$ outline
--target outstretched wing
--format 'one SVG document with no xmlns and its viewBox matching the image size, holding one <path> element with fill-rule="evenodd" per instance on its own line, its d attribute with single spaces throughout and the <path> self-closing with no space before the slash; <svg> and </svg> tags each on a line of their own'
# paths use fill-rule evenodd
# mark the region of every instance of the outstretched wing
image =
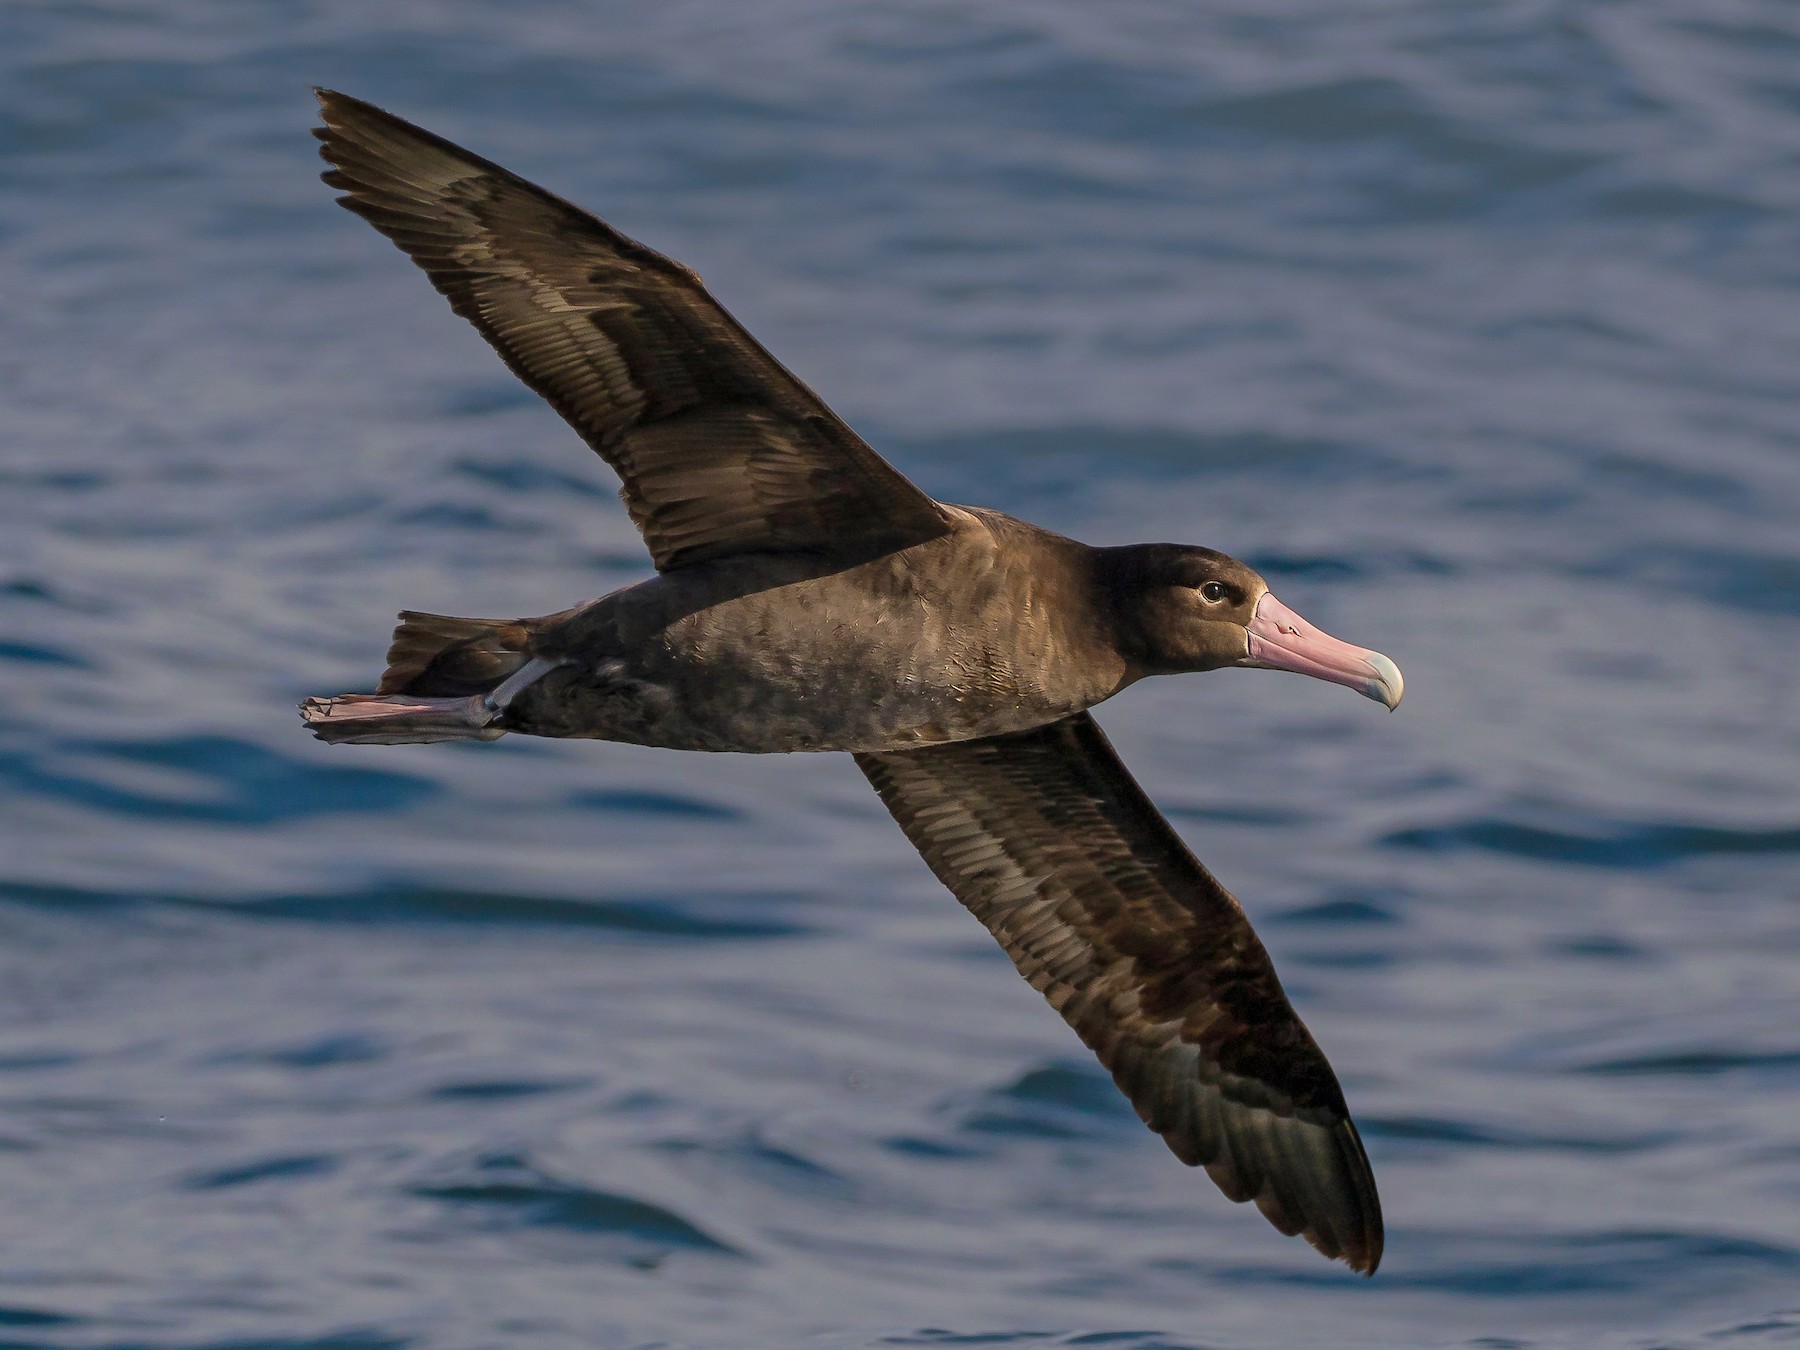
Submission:
<svg viewBox="0 0 1800 1350">
<path fill-rule="evenodd" d="M 421 266 L 457 312 L 474 324 L 515 374 L 552 405 L 621 476 L 623 498 L 660 571 L 737 553 L 898 548 L 943 533 L 949 523 L 940 506 L 885 462 L 713 300 L 694 273 L 494 164 L 360 100 L 322 89 L 324 181 L 346 193 L 339 202 L 369 221 Z"/>
<path fill-rule="evenodd" d="M 1237 902 L 1192 855 L 1127 771 L 1091 717 L 1083 712 L 1035 730 L 903 752 L 857 754 L 857 763 L 933 871 L 994 934 L 1025 978 L 1047 998 L 1098 1056 L 1142 1117 L 1185 1163 L 1202 1166 L 1232 1201 L 1253 1200 L 1274 1226 L 1369 1274 L 1382 1256 L 1383 1228 L 1373 1176 L 1338 1083 L 1323 1054 L 1288 1002 L 1266 952 Z"/>
</svg>

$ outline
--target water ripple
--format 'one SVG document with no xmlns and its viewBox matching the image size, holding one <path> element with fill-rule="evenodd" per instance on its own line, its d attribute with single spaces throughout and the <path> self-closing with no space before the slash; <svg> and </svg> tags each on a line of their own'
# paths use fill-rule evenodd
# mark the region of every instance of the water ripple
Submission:
<svg viewBox="0 0 1800 1350">
<path fill-rule="evenodd" d="M 249 918 L 333 925 L 471 924 L 591 929 L 641 937 L 698 940 L 752 940 L 796 937 L 817 931 L 813 926 L 775 915 L 775 910 L 792 907 L 790 894 L 740 893 L 728 896 L 602 897 L 579 899 L 397 882 L 316 894 L 214 898 L 149 891 L 135 892 L 44 883 L 0 882 L 0 902 L 64 909 L 110 909 L 145 906 L 161 906 Z"/>
<path fill-rule="evenodd" d="M 338 1159 L 322 1154 L 302 1154 L 263 1158 L 192 1175 L 181 1182 L 185 1189 L 200 1191 L 232 1189 L 274 1181 L 284 1182 L 329 1176 L 339 1168 Z"/>
<path fill-rule="evenodd" d="M 673 1210 L 640 1199 L 556 1178 L 516 1154 L 486 1154 L 442 1177 L 416 1183 L 408 1189 L 413 1196 L 443 1204 L 472 1222 L 494 1229 L 550 1229 L 617 1240 L 625 1263 L 650 1268 L 677 1251 L 741 1259 L 745 1255 Z"/>
<path fill-rule="evenodd" d="M 730 808 L 697 796 L 636 789 L 611 789 L 573 793 L 565 801 L 572 808 L 633 815 L 644 815 L 719 821 L 740 819 L 742 814 Z"/>
<path fill-rule="evenodd" d="M 13 1327 L 36 1327 L 69 1326 L 79 1324 L 83 1319 L 71 1316 L 31 1308 L 0 1305 L 0 1326 Z"/>
<path fill-rule="evenodd" d="M 254 826 L 333 814 L 399 810 L 421 802 L 438 791 L 432 780 L 391 769 L 314 763 L 236 738 L 213 735 L 188 735 L 139 740 L 66 740 L 43 752 L 24 750 L 0 753 L 0 782 L 14 791 L 69 801 L 105 814 Z"/>
<path fill-rule="evenodd" d="M 961 1128 L 978 1134 L 1063 1139 L 1093 1138 L 1097 1130 L 1110 1131 L 1136 1121 L 1135 1116 L 1103 1072 L 1074 1064 L 1054 1063 L 1029 1070 L 1008 1085 L 989 1092 L 962 1114 Z"/>
<path fill-rule="evenodd" d="M 1384 1140 L 1399 1144 L 1440 1144 L 1454 1148 L 1473 1147 L 1490 1149 L 1608 1154 L 1630 1154 L 1667 1145 L 1678 1137 L 1675 1133 L 1593 1134 L 1552 1133 L 1434 1117 L 1399 1117 L 1364 1114 L 1359 1118 L 1359 1129 L 1365 1140 Z"/>
<path fill-rule="evenodd" d="M 1667 1297 L 1742 1284 L 1753 1284 L 1766 1275 L 1800 1276 L 1800 1250 L 1773 1243 L 1700 1232 L 1664 1231 L 1620 1231 L 1550 1238 L 1521 1239 L 1516 1245 L 1534 1250 L 1463 1259 L 1449 1254 L 1429 1267 L 1396 1272 L 1387 1284 L 1399 1288 L 1446 1291 L 1484 1299 L 1509 1300 L 1638 1293 L 1652 1289 Z M 1314 1284 L 1328 1277 L 1319 1271 L 1279 1272 L 1241 1268 L 1235 1278 L 1250 1284 Z"/>
<path fill-rule="evenodd" d="M 1558 828 L 1493 817 L 1474 817 L 1445 825 L 1407 828 L 1383 835 L 1381 842 L 1392 847 L 1429 852 L 1485 851 L 1538 861 L 1622 869 L 1656 868 L 1694 857 L 1800 853 L 1800 827 L 1755 829 L 1718 827 L 1672 822 L 1603 821 L 1569 812 L 1588 827 L 1584 829 Z"/>
<path fill-rule="evenodd" d="M 503 1103 L 516 1099 L 572 1090 L 587 1085 L 580 1081 L 565 1081 L 518 1079 L 483 1079 L 448 1083 L 432 1089 L 429 1096 L 435 1100 L 450 1102 Z"/>
<path fill-rule="evenodd" d="M 95 669 L 94 665 L 84 657 L 64 650 L 32 643 L 12 641 L 0 641 L 0 661 L 11 661 L 34 664 L 53 665 L 86 670 Z"/>
<path fill-rule="evenodd" d="M 1581 1072 L 1605 1076 L 1635 1077 L 1639 1076 L 1716 1077 L 1742 1073 L 1776 1075 L 1800 1082 L 1800 1051 L 1754 1051 L 1739 1049 L 1714 1048 L 1678 1050 L 1600 1059 L 1581 1066 Z"/>
<path fill-rule="evenodd" d="M 587 900 L 399 883 L 333 894 L 229 902 L 232 912 L 313 922 L 365 924 L 421 921 L 591 928 L 641 936 L 707 940 L 742 940 L 790 938 L 812 931 L 809 926 L 771 915 L 773 904 L 790 897 L 738 895 L 723 898 L 678 896 L 635 899 L 615 896 Z"/>
</svg>

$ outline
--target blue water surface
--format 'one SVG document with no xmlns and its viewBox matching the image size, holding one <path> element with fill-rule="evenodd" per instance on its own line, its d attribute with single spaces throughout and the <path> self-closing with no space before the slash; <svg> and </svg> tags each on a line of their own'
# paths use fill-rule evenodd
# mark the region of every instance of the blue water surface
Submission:
<svg viewBox="0 0 1800 1350">
<path fill-rule="evenodd" d="M 0 15 L 0 1337 L 4 1350 L 507 1350 L 1024 1345 L 1180 1350 L 1310 1347 L 1737 1347 L 1800 1343 L 1800 10 L 1779 0 L 1023 0 L 977 5 L 918 0 L 9 0 Z M 1410 693 L 1396 716 L 1319 683 L 1237 672 L 1139 686 L 1100 718 L 1173 821 L 1246 903 L 1346 1086 L 1381 1181 L 1391 1235 L 1381 1274 L 1364 1282 L 1228 1203 L 1142 1129 L 1090 1056 L 923 868 L 846 758 L 699 757 L 577 742 L 328 749 L 303 735 L 296 700 L 371 685 L 397 608 L 501 616 L 552 611 L 648 574 L 608 473 L 316 178 L 309 84 L 366 96 L 509 164 L 692 265 L 765 342 L 929 492 L 1013 511 L 1097 542 L 1188 539 L 1246 556 L 1302 614 L 1401 663 Z"/>
</svg>

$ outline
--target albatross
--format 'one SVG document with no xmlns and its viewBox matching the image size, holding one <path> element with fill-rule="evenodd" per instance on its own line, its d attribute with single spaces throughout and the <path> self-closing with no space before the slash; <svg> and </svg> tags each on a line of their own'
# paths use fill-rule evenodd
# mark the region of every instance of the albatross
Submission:
<svg viewBox="0 0 1800 1350">
<path fill-rule="evenodd" d="M 306 699 L 305 723 L 325 742 L 399 744 L 537 734 L 713 752 L 848 752 L 931 870 L 988 930 L 1109 1071 L 1146 1125 L 1233 1201 L 1252 1201 L 1274 1227 L 1365 1274 L 1376 1270 L 1385 1240 L 1375 1180 L 1333 1069 L 1293 1008 L 1239 902 L 1194 856 L 1127 771 L 1089 710 L 1143 677 L 1241 667 L 1293 671 L 1343 685 L 1393 709 L 1404 686 L 1391 659 L 1327 636 L 1280 602 L 1250 566 L 1206 547 L 1161 543 L 1095 548 L 995 511 L 937 502 L 886 462 L 712 298 L 695 273 L 498 165 L 358 99 L 321 89 L 323 181 L 422 268 L 438 291 L 613 470 L 657 571 L 652 579 L 549 616 L 500 620 L 402 612 L 376 693 Z"/>
</svg>

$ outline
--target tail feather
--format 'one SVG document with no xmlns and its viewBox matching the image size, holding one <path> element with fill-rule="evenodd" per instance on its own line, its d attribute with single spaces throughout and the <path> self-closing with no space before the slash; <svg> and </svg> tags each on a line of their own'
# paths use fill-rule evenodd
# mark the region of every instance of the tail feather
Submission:
<svg viewBox="0 0 1800 1350">
<path fill-rule="evenodd" d="M 431 697 L 464 697 L 487 692 L 518 671 L 530 659 L 526 649 L 532 632 L 526 621 L 461 618 L 403 610 L 386 658 L 387 665 L 377 689 L 380 694 L 406 694 Z"/>
</svg>

